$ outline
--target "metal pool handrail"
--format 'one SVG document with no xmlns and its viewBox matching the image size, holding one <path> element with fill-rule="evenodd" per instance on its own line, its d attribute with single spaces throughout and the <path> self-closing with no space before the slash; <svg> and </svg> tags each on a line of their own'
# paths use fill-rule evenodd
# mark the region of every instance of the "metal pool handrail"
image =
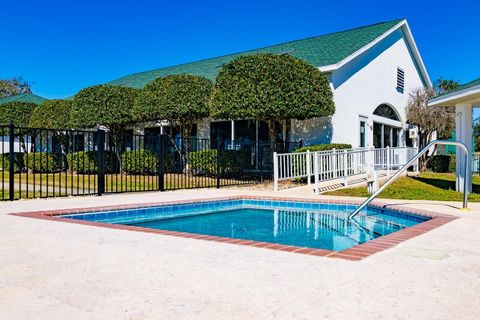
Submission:
<svg viewBox="0 0 480 320">
<path fill-rule="evenodd" d="M 467 188 L 468 184 L 468 180 L 470 165 L 469 158 L 470 160 L 470 153 L 468 149 L 465 144 L 459 141 L 451 141 L 435 140 L 431 142 L 422 150 L 409 161 L 401 168 L 381 187 L 366 200 L 353 212 L 348 216 L 348 219 L 352 219 L 354 217 L 372 201 L 392 183 L 404 172 L 417 160 L 429 150 L 432 146 L 437 145 L 454 145 L 461 148 L 465 151 L 465 173 L 463 193 L 464 193 L 463 200 L 463 208 L 466 209 L 467 207 L 468 195 Z"/>
</svg>

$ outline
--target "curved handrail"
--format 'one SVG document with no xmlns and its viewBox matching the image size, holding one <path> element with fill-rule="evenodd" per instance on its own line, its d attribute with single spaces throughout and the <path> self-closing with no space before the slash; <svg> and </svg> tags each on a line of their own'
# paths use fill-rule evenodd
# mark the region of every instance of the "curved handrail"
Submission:
<svg viewBox="0 0 480 320">
<path fill-rule="evenodd" d="M 451 141 L 435 140 L 430 143 L 416 155 L 401 168 L 381 187 L 375 192 L 366 200 L 353 212 L 348 216 L 348 219 L 352 219 L 354 217 L 372 201 L 382 192 L 395 180 L 404 172 L 418 159 L 427 152 L 432 146 L 440 144 L 441 145 L 454 145 L 461 148 L 465 151 L 465 170 L 464 187 L 463 208 L 466 209 L 467 208 L 468 194 L 468 190 L 467 190 L 469 174 L 468 174 L 470 167 L 470 153 L 468 149 L 465 144 L 459 141 Z"/>
</svg>

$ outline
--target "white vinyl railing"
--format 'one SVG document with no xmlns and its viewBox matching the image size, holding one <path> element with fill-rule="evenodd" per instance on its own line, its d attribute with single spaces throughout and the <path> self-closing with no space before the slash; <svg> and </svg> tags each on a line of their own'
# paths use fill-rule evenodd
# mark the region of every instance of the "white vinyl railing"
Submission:
<svg viewBox="0 0 480 320">
<path fill-rule="evenodd" d="M 342 150 L 338 150 L 310 152 L 310 151 L 295 153 L 274 153 L 273 157 L 274 189 L 278 191 L 278 182 L 282 180 L 288 180 L 302 178 L 307 178 L 307 183 L 311 184 L 312 176 L 315 181 L 317 191 L 319 182 L 336 179 L 343 178 L 345 186 L 348 183 L 347 178 L 359 174 L 364 174 L 370 171 L 386 171 L 386 175 L 390 175 L 390 171 L 397 170 L 415 156 L 419 148 L 407 147 L 390 147 L 378 149 L 374 148 L 365 148 Z M 414 169 L 417 170 L 418 162 Z"/>
</svg>

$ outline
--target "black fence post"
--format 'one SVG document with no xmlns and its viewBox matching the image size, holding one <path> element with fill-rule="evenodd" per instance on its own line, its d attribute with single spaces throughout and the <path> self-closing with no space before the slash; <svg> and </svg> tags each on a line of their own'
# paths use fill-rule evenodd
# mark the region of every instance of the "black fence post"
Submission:
<svg viewBox="0 0 480 320">
<path fill-rule="evenodd" d="M 164 174 L 165 172 L 165 159 L 167 147 L 166 143 L 167 141 L 166 136 L 162 134 L 159 134 L 158 137 L 157 146 L 158 144 L 157 151 L 157 158 L 158 162 L 157 175 L 157 189 L 164 192 L 165 188 Z"/>
<path fill-rule="evenodd" d="M 259 165 L 260 179 L 260 183 L 263 183 L 263 148 L 261 147 L 258 148 L 259 152 L 258 158 L 259 160 Z M 270 146 L 269 147 L 270 149 Z"/>
<path fill-rule="evenodd" d="M 14 147 L 15 137 L 14 132 L 15 128 L 13 123 L 10 123 L 9 128 L 9 200 L 12 201 L 15 199 L 14 194 L 14 185 L 15 163 L 15 156 L 14 151 L 15 151 Z"/>
<path fill-rule="evenodd" d="M 220 167 L 220 153 L 221 143 L 219 138 L 217 138 L 216 163 L 216 186 L 218 190 L 220 187 L 220 176 L 221 172 Z"/>
<path fill-rule="evenodd" d="M 105 132 L 99 128 L 97 131 L 97 176 L 98 174 L 97 181 L 97 193 L 100 197 L 105 191 Z"/>
</svg>

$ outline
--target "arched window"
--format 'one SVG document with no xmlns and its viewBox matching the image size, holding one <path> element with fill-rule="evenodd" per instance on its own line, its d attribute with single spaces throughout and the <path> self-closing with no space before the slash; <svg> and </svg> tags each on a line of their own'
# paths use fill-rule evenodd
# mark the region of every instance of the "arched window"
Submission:
<svg viewBox="0 0 480 320">
<path fill-rule="evenodd" d="M 396 112 L 393 108 L 386 104 L 382 104 L 378 106 L 373 113 L 375 115 L 393 120 L 397 121 L 401 121 L 400 120 Z"/>
</svg>

